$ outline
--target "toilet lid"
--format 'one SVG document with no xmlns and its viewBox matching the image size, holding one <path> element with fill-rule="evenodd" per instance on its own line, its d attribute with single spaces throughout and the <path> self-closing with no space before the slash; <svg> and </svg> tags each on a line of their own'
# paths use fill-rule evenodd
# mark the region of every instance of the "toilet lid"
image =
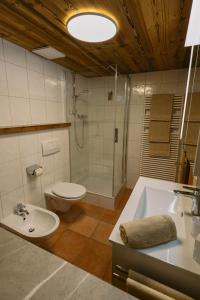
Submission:
<svg viewBox="0 0 200 300">
<path fill-rule="evenodd" d="M 58 182 L 52 189 L 52 193 L 63 198 L 79 198 L 85 194 L 86 193 L 86 189 L 84 186 L 77 184 L 65 182 Z"/>
</svg>

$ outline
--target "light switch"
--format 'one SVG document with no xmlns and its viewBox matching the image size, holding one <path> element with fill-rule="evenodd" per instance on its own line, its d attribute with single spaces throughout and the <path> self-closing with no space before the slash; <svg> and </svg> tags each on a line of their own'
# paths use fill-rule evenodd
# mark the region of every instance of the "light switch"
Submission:
<svg viewBox="0 0 200 300">
<path fill-rule="evenodd" d="M 60 147 L 59 144 L 58 139 L 50 139 L 52 140 L 43 141 L 42 144 L 42 152 L 43 156 L 47 156 L 58 152 L 60 151 Z"/>
</svg>

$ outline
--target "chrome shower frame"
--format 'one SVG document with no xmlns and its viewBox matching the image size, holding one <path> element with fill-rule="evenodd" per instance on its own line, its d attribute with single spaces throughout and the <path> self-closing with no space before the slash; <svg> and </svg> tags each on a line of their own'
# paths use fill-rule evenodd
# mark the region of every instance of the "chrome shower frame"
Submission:
<svg viewBox="0 0 200 300">
<path fill-rule="evenodd" d="M 127 177 L 127 149 L 128 129 L 129 113 L 129 109 L 131 94 L 131 80 L 129 75 L 126 75 L 126 82 L 124 88 L 125 103 L 124 114 L 123 138 L 123 142 L 122 161 L 122 172 L 121 185 L 118 191 L 116 193 L 115 190 L 115 156 L 116 148 L 115 143 L 114 141 L 113 156 L 113 169 L 112 190 L 112 197 L 115 198 L 119 192 L 126 183 Z M 116 100 L 117 94 L 117 90 L 118 76 L 121 74 L 118 72 L 118 68 L 116 64 L 114 68 L 113 66 L 109 65 L 108 67 L 112 69 L 115 73 L 114 78 L 115 76 L 115 85 L 114 96 Z M 116 126 L 116 112 L 115 114 L 115 119 L 114 121 Z"/>
</svg>

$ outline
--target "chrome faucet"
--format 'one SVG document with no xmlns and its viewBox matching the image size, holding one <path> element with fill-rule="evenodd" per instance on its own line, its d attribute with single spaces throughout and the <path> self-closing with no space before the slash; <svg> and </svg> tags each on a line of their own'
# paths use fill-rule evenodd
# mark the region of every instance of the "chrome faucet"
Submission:
<svg viewBox="0 0 200 300">
<path fill-rule="evenodd" d="M 26 219 L 26 215 L 29 215 L 29 213 L 26 208 L 26 206 L 22 203 L 18 203 L 14 211 L 16 215 L 21 216 L 22 216 L 24 220 Z"/>
<path fill-rule="evenodd" d="M 194 187 L 183 186 L 183 188 L 190 190 L 191 190 L 191 192 L 187 191 L 178 190 L 174 190 L 174 192 L 177 196 L 177 194 L 181 194 L 189 197 L 192 198 L 192 207 L 191 211 L 192 215 L 196 216 L 200 216 L 200 188 Z"/>
</svg>

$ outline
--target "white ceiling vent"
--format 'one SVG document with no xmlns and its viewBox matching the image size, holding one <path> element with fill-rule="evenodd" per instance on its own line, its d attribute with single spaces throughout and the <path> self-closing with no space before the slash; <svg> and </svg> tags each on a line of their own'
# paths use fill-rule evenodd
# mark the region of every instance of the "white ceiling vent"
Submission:
<svg viewBox="0 0 200 300">
<path fill-rule="evenodd" d="M 39 48 L 36 49 L 33 49 L 32 52 L 36 54 L 46 58 L 50 60 L 56 59 L 59 58 L 65 57 L 65 54 L 57 50 L 56 49 L 49 46 L 45 47 Z"/>
</svg>

